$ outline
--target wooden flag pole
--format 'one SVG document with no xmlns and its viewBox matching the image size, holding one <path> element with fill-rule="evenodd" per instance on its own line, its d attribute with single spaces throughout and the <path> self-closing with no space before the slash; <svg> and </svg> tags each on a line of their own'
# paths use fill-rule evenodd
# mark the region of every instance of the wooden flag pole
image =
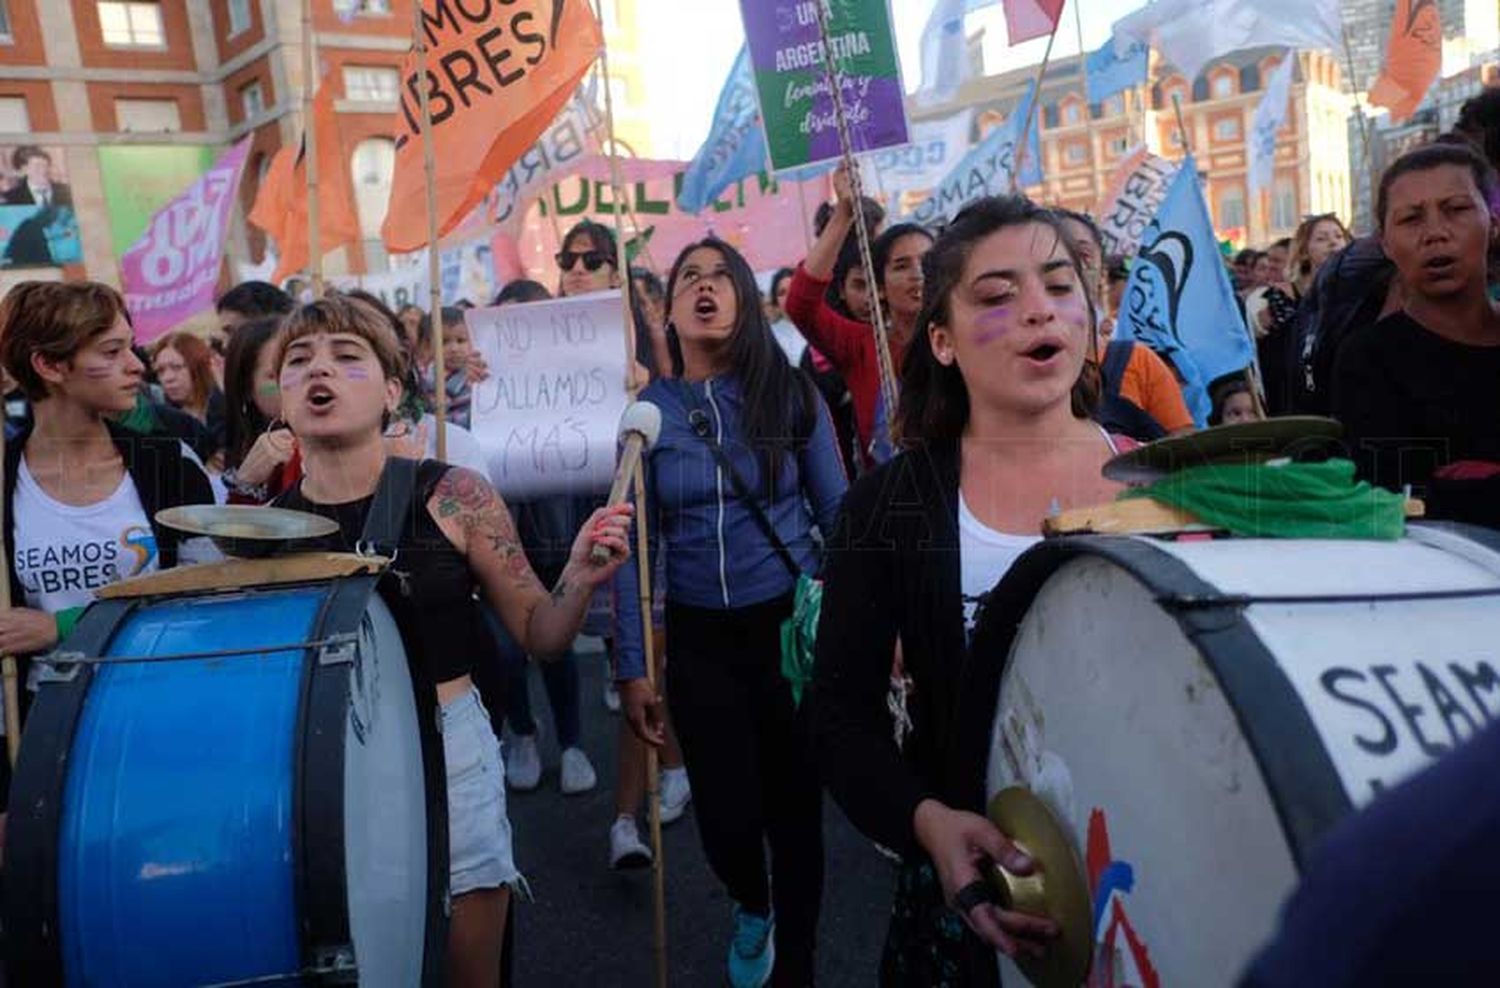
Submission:
<svg viewBox="0 0 1500 988">
<path fill-rule="evenodd" d="M 1176 124 L 1183 150 L 1183 159 L 1194 153 L 1190 135 L 1186 128 L 1181 106 L 1181 100 L 1180 93 L 1174 92 L 1172 96 L 1172 100 Z"/>
<path fill-rule="evenodd" d="M 823 50 L 828 53 L 824 61 L 825 78 L 831 92 L 844 166 L 848 175 L 853 199 L 854 222 L 862 267 L 870 287 L 878 285 L 871 252 L 870 237 L 863 206 L 862 174 L 853 154 L 853 143 L 831 41 L 828 9 L 823 2 L 814 3 Z M 868 442 L 883 438 L 889 443 L 893 441 L 893 425 L 897 407 L 897 390 L 893 361 L 891 356 L 883 307 L 878 300 L 871 308 L 881 394 L 885 407 L 884 437 L 868 437 Z"/>
<path fill-rule="evenodd" d="M 631 297 L 632 288 L 622 218 L 623 190 L 608 62 L 608 39 L 600 48 L 600 67 L 603 77 L 611 182 L 615 202 L 614 219 L 626 356 L 626 388 L 633 401 L 638 393 L 635 327 Z M 653 857 L 653 946 L 657 987 L 665 988 L 668 981 L 666 942 L 664 860 L 658 752 L 654 746 L 645 744 L 649 827 Z M 657 698 L 657 679 L 654 667 L 654 629 L 652 621 L 651 571 L 648 550 L 649 541 L 645 481 L 646 464 L 644 457 L 634 477 L 636 515 L 638 584 L 646 676 L 651 695 Z M 595 15 L 603 29 L 602 5 L 606 0 L 596 0 Z"/>
<path fill-rule="evenodd" d="M 323 291 L 323 257 L 320 234 L 320 206 L 317 145 L 313 106 L 317 74 L 316 39 L 313 18 L 312 0 L 303 0 L 302 8 L 304 61 L 303 125 L 304 129 L 303 144 L 304 168 L 307 181 L 308 242 L 313 298 L 321 298 Z"/>
<path fill-rule="evenodd" d="M 7 753 L 11 767 L 16 765 L 21 738 L 18 665 L 15 656 L 6 654 L 0 660 L 0 673 L 3 677 L 3 695 Z M 8 566 L 0 566 L 0 607 L 11 607 L 11 591 Z M 3 424 L 0 424 L 0 462 L 5 458 L 5 440 Z M 0 517 L 4 514 L 4 491 L 0 488 Z"/>
<path fill-rule="evenodd" d="M 441 308 L 441 264 L 438 233 L 435 143 L 433 139 L 427 68 L 427 45 L 423 36 L 423 3 L 413 2 L 414 19 L 413 40 L 417 56 L 417 68 L 419 79 L 420 128 L 423 145 L 428 232 L 429 318 L 432 331 L 435 389 L 435 457 L 440 461 L 447 461 L 446 427 L 447 401 L 446 370 L 444 356 L 444 328 Z"/>
<path fill-rule="evenodd" d="M 1022 192 L 1020 176 L 1024 168 L 1031 127 L 1042 99 L 1042 87 L 1049 64 L 1061 19 L 1060 15 L 1058 20 L 1048 38 L 1048 42 L 1033 85 L 1032 96 L 1014 155 L 1014 165 L 1011 176 L 1010 192 L 1017 193 Z"/>
</svg>

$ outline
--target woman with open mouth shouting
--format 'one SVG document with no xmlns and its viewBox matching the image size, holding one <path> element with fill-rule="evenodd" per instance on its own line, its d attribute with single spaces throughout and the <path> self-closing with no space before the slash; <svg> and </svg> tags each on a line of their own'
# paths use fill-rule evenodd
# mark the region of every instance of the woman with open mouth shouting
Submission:
<svg viewBox="0 0 1500 988">
<path fill-rule="evenodd" d="M 765 320 L 755 279 L 743 257 L 726 243 L 710 238 L 684 249 L 671 271 L 667 291 L 673 376 L 654 381 L 641 395 L 662 410 L 662 431 L 649 453 L 646 510 L 653 522 L 649 530 L 666 558 L 666 647 L 670 712 L 684 754 L 705 855 L 735 905 L 727 978 L 737 988 L 766 984 L 811 984 L 823 868 L 820 791 L 804 718 L 799 716 L 792 686 L 782 675 L 780 624 L 792 613 L 798 577 L 817 568 L 813 525 L 830 532 L 846 483 L 830 416 L 810 381 L 791 368 Z M 620 694 L 628 720 L 641 738 L 654 746 L 664 742 L 658 699 L 645 679 L 636 573 L 628 567 L 616 575 Z"/>
<path fill-rule="evenodd" d="M 814 726 L 825 782 L 852 822 L 872 839 L 903 857 L 881 969 L 883 985 L 992 986 L 999 980 L 994 951 L 1040 953 L 1056 931 L 1051 922 L 999 909 L 987 896 L 979 865 L 988 858 L 1024 875 L 1032 864 L 985 816 L 985 769 L 1000 669 L 969 654 L 969 641 L 984 597 L 1040 534 L 1043 518 L 1055 510 L 1111 501 L 1118 488 L 1099 474 L 1119 443 L 1090 419 L 1098 395 L 1097 372 L 1086 360 L 1096 321 L 1077 258 L 1058 216 L 1020 197 L 983 199 L 964 210 L 931 248 L 925 301 L 903 377 L 899 422 L 907 449 L 851 488 L 839 530 L 831 540 L 814 678 Z M 911 728 L 902 748 L 894 739 L 886 701 L 889 657 L 899 637 L 913 685 L 908 706 Z"/>
<path fill-rule="evenodd" d="M 843 245 L 853 235 L 854 213 L 852 190 L 846 170 L 842 166 L 835 172 L 834 185 L 838 200 L 830 220 L 793 277 L 785 302 L 785 313 L 818 351 L 824 354 L 846 380 L 855 403 L 856 425 L 860 440 L 861 462 L 867 467 L 888 458 L 889 450 L 884 443 L 889 410 L 880 407 L 880 374 L 872 325 L 842 316 L 827 304 L 825 296 Z M 871 251 L 876 281 L 877 299 L 888 317 L 888 343 L 894 371 L 899 381 L 906 351 L 913 338 L 923 298 L 923 258 L 933 244 L 932 233 L 918 224 L 905 223 L 890 227 L 873 240 Z"/>
<path fill-rule="evenodd" d="M 414 503 L 423 509 L 408 511 L 381 591 L 403 632 L 417 683 L 436 692 L 447 769 L 451 913 L 448 960 L 450 984 L 498 985 L 509 888 L 521 881 L 512 853 L 499 744 L 471 676 L 476 658 L 492 647 L 472 592 L 478 588 L 530 655 L 545 657 L 566 652 L 579 629 L 594 588 L 609 579 L 628 557 L 629 505 L 595 511 L 578 534 L 562 576 L 550 593 L 538 581 L 525 558 L 504 502 L 483 476 L 428 459 L 417 466 Z M 333 518 L 341 528 L 326 547 L 352 550 L 363 536 L 371 505 L 388 462 L 383 427 L 400 402 L 405 369 L 401 347 L 391 322 L 366 301 L 333 295 L 293 311 L 282 328 L 277 359 L 283 416 L 296 435 L 303 457 L 304 477 L 276 504 Z M 595 545 L 609 549 L 608 562 L 594 565 L 590 558 Z"/>
</svg>

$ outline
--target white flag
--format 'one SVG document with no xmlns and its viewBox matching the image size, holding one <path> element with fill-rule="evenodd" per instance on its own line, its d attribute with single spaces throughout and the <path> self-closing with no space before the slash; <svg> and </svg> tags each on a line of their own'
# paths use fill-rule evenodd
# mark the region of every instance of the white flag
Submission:
<svg viewBox="0 0 1500 988">
<path fill-rule="evenodd" d="M 1295 50 L 1289 50 L 1267 84 L 1262 98 L 1256 109 L 1252 123 L 1250 141 L 1249 185 L 1252 195 L 1270 186 L 1274 172 L 1277 134 L 1286 119 L 1296 56 Z"/>
<path fill-rule="evenodd" d="M 929 105 L 940 104 L 953 99 L 969 76 L 969 65 L 964 20 L 966 14 L 992 4 L 997 0 L 935 0 L 921 38 L 921 85 L 915 96 L 918 101 Z"/>
<path fill-rule="evenodd" d="M 1157 0 L 1114 23 L 1116 40 L 1147 42 L 1190 80 L 1195 78 L 1209 61 L 1235 51 L 1253 47 L 1281 45 L 1293 48 L 1339 50 L 1342 45 L 1342 18 L 1338 0 Z"/>
</svg>

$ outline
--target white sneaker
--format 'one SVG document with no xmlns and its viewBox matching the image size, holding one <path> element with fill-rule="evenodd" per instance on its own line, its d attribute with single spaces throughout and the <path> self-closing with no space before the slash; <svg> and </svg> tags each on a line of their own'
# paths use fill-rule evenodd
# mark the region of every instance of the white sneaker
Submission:
<svg viewBox="0 0 1500 988">
<path fill-rule="evenodd" d="M 536 735 L 512 735 L 504 756 L 506 780 L 510 788 L 519 791 L 531 791 L 539 786 L 542 770 Z"/>
<path fill-rule="evenodd" d="M 691 798 L 691 791 L 686 770 L 682 767 L 662 769 L 660 780 L 660 812 L 662 824 L 671 824 L 682 817 Z"/>
<path fill-rule="evenodd" d="M 610 868 L 617 870 L 635 869 L 649 867 L 654 861 L 652 850 L 640 839 L 635 818 L 628 816 L 620 816 L 611 827 L 609 835 L 610 849 Z"/>
<path fill-rule="evenodd" d="M 561 756 L 560 789 L 563 794 L 570 795 L 586 792 L 596 788 L 597 778 L 594 768 L 587 756 L 581 749 L 574 747 L 563 751 Z"/>
</svg>

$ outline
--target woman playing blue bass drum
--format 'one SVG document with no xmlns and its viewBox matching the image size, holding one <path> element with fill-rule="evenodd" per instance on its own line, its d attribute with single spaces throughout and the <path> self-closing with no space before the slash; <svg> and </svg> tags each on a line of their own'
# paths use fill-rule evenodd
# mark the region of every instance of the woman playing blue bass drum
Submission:
<svg viewBox="0 0 1500 988">
<path fill-rule="evenodd" d="M 762 986 L 775 972 L 776 984 L 811 984 L 823 865 L 819 788 L 805 727 L 781 670 L 779 625 L 791 613 L 798 574 L 815 570 L 814 524 L 828 532 L 847 485 L 831 421 L 809 380 L 792 370 L 766 323 L 753 275 L 742 256 L 722 241 L 710 239 L 686 248 L 670 274 L 668 338 L 675 375 L 653 382 L 641 395 L 661 408 L 662 432 L 649 454 L 647 500 L 651 534 L 666 553 L 666 650 L 671 682 L 667 695 L 698 809 L 696 816 L 707 859 L 734 902 L 734 932 L 728 958 L 729 981 L 733 986 Z M 633 728 L 651 744 L 664 741 L 655 697 L 645 681 L 636 572 L 633 566 L 617 574 L 621 698 Z"/>
<path fill-rule="evenodd" d="M 481 475 L 429 459 L 417 469 L 415 502 L 426 509 L 408 513 L 390 572 L 380 589 L 403 631 L 417 684 L 436 691 L 447 771 L 451 914 L 448 962 L 450 985 L 477 986 L 498 984 L 509 887 L 521 878 L 513 860 L 499 745 L 471 676 L 475 661 L 490 645 L 473 592 L 477 587 L 530 654 L 546 657 L 566 652 L 578 630 L 594 588 L 609 579 L 627 557 L 628 505 L 595 512 L 578 535 L 561 578 L 550 594 L 538 581 L 524 557 L 505 503 Z M 387 461 L 384 427 L 401 400 L 406 367 L 393 324 L 370 304 L 335 295 L 302 307 L 288 316 L 281 333 L 277 362 L 283 414 L 301 448 L 306 475 L 276 504 L 333 518 L 341 527 L 330 548 L 352 549 L 360 538 Z M 610 550 L 607 564 L 589 562 L 595 545 Z"/>
</svg>

